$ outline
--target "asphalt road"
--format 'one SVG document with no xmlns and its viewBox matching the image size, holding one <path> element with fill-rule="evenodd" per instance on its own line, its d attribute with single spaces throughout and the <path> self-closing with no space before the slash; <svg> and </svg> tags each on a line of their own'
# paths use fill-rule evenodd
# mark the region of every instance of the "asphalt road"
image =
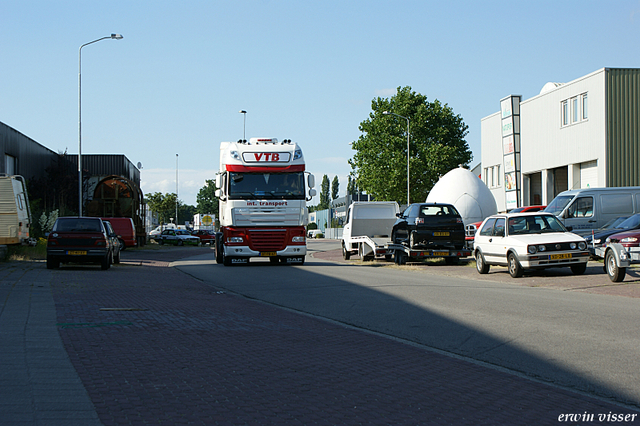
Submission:
<svg viewBox="0 0 640 426">
<path fill-rule="evenodd" d="M 337 248 L 335 241 L 309 241 L 311 255 L 303 266 L 273 265 L 259 259 L 247 265 L 227 267 L 216 264 L 211 253 L 171 264 L 179 269 L 218 288 L 277 305 L 412 342 L 447 353 L 461 356 L 561 386 L 640 406 L 640 362 L 637 355 L 640 341 L 637 331 L 640 317 L 640 299 L 564 290 L 553 286 L 526 286 L 527 280 L 540 280 L 537 276 L 521 278 L 518 285 L 503 281 L 500 274 L 481 278 L 468 266 L 437 268 L 400 267 L 388 264 L 368 264 L 336 262 L 321 258 L 321 252 Z M 577 280 L 582 278 L 561 274 L 541 277 L 548 281 Z"/>
</svg>

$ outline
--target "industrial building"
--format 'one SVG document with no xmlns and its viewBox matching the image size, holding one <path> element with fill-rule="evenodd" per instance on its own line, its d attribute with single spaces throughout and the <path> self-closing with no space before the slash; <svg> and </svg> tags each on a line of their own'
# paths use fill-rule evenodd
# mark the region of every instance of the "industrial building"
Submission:
<svg viewBox="0 0 640 426">
<path fill-rule="evenodd" d="M 596 187 L 640 186 L 640 69 L 603 68 L 568 83 L 546 83 L 537 96 L 523 101 L 519 95 L 512 95 L 499 100 L 500 111 L 481 119 L 481 149 L 482 179 L 493 194 L 499 211 L 530 205 L 546 205 L 563 190 Z"/>
</svg>

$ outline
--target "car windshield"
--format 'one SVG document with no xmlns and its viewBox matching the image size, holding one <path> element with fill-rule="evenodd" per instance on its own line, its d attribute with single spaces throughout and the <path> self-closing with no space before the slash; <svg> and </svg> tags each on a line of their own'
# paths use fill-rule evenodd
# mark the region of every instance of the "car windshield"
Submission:
<svg viewBox="0 0 640 426">
<path fill-rule="evenodd" d="M 601 229 L 608 229 L 616 227 L 627 219 L 628 219 L 628 216 L 623 216 L 612 219 L 608 222 L 604 225 L 603 225 Z"/>
<path fill-rule="evenodd" d="M 547 215 L 528 215 L 526 216 L 518 216 L 509 218 L 509 235 L 518 235 L 543 233 L 562 232 L 568 232 L 564 226 L 555 216 Z"/>
<path fill-rule="evenodd" d="M 257 198 L 305 200 L 304 185 L 304 172 L 284 173 L 251 173 L 229 172 L 229 199 L 236 199 Z"/>
<path fill-rule="evenodd" d="M 77 218 L 59 218 L 57 221 L 53 230 L 55 232 L 102 232 L 102 229 L 100 220 L 93 219 Z"/>
<path fill-rule="evenodd" d="M 559 215 L 564 209 L 567 205 L 574 197 L 572 196 L 559 196 L 554 198 L 550 204 L 546 207 L 544 211 L 555 215 Z"/>
<path fill-rule="evenodd" d="M 453 206 L 449 205 L 439 205 L 433 206 L 427 205 L 423 205 L 420 209 L 419 214 L 421 217 L 425 216 L 448 215 L 452 215 L 459 216 L 459 214 Z"/>
<path fill-rule="evenodd" d="M 631 216 L 627 219 L 619 224 L 620 225 L 615 226 L 615 229 L 635 229 L 639 227 L 640 227 L 640 214 L 636 214 L 636 215 Z"/>
<path fill-rule="evenodd" d="M 191 235 L 188 231 L 184 230 L 179 230 L 175 232 L 177 233 L 175 234 L 180 235 Z"/>
</svg>

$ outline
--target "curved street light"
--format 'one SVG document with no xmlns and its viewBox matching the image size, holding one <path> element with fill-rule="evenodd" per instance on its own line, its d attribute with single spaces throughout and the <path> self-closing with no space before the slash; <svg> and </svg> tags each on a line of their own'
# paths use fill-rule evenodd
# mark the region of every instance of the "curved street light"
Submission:
<svg viewBox="0 0 640 426">
<path fill-rule="evenodd" d="M 410 158 L 409 147 L 410 135 L 409 131 L 410 127 L 410 121 L 408 117 L 406 117 L 387 111 L 385 111 L 381 114 L 386 115 L 392 115 L 407 120 L 407 206 L 411 205 L 410 204 L 410 185 L 409 162 Z"/>
<path fill-rule="evenodd" d="M 124 37 L 120 34 L 112 34 L 109 36 L 100 38 L 84 44 L 79 47 L 79 65 L 78 88 L 78 109 L 79 119 L 78 130 L 79 134 L 78 139 L 78 157 L 79 201 L 79 210 L 78 217 L 82 216 L 83 195 L 82 168 L 82 157 L 81 144 L 82 136 L 81 113 L 81 55 L 83 47 L 106 39 L 112 39 L 119 40 Z"/>
</svg>

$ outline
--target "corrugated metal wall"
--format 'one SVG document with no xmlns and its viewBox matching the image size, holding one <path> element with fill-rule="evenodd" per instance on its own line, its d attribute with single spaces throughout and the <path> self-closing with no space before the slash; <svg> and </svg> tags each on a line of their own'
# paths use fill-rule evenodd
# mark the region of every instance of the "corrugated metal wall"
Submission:
<svg viewBox="0 0 640 426">
<path fill-rule="evenodd" d="M 133 181 L 139 188 L 140 184 L 140 171 L 123 155 L 96 154 L 82 155 L 82 165 L 83 169 L 88 171 L 91 176 L 99 176 L 118 175 Z M 68 156 L 69 161 L 77 168 L 77 154 Z"/>
<path fill-rule="evenodd" d="M 634 186 L 640 186 L 640 69 L 607 69 L 606 81 L 607 139 L 607 187 Z"/>
<path fill-rule="evenodd" d="M 57 154 L 16 130 L 5 124 L 0 121 L 0 156 L 2 157 L 0 163 L 0 173 L 7 173 L 4 155 L 9 155 L 16 158 L 16 165 L 15 174 L 19 174 L 28 179 L 44 177 L 46 168 L 50 167 L 51 161 L 57 159 Z"/>
</svg>

